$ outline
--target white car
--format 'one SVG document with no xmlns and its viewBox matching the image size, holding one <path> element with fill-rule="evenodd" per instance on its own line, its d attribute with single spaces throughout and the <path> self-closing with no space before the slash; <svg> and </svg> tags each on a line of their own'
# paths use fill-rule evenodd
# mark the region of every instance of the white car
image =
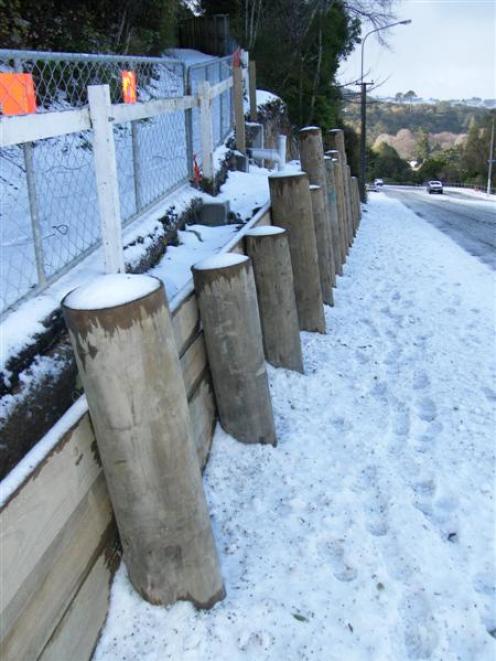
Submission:
<svg viewBox="0 0 496 661">
<path fill-rule="evenodd" d="M 381 179 L 375 179 L 373 183 L 372 182 L 367 184 L 367 189 L 368 191 L 377 192 L 381 191 L 384 184 L 383 180 Z"/>
<path fill-rule="evenodd" d="M 431 194 L 434 193 L 443 194 L 443 186 L 442 182 L 435 180 L 430 180 L 432 181 L 428 181 L 426 185 L 426 189 L 430 195 Z"/>
</svg>

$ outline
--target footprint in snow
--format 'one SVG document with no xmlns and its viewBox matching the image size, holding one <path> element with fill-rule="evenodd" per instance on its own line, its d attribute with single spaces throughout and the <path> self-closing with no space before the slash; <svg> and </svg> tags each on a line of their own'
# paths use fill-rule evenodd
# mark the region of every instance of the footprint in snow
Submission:
<svg viewBox="0 0 496 661">
<path fill-rule="evenodd" d="M 330 539 L 322 543 L 321 550 L 324 557 L 328 562 L 335 578 L 341 582 L 352 582 L 357 576 L 357 572 L 356 568 L 349 564 L 345 556 L 345 552 L 343 540 L 335 539 Z"/>
<path fill-rule="evenodd" d="M 426 397 L 421 399 L 417 403 L 417 414 L 420 419 L 427 422 L 431 422 L 434 421 L 437 415 L 437 408 L 435 402 L 431 399 Z"/>
<path fill-rule="evenodd" d="M 398 436 L 405 437 L 409 435 L 410 429 L 410 411 L 408 407 L 404 406 L 398 408 L 395 414 L 393 422 L 393 433 Z"/>
<path fill-rule="evenodd" d="M 458 509 L 458 499 L 448 495 L 435 498 L 436 488 L 436 484 L 434 480 L 424 480 L 417 483 L 413 486 L 416 496 L 414 505 L 436 529 L 438 533 L 444 541 L 451 543 L 456 543 L 459 541 L 457 509 Z"/>
<path fill-rule="evenodd" d="M 426 388 L 430 385 L 430 379 L 425 371 L 419 371 L 414 374 L 413 383 L 413 390 L 422 390 Z"/>
<path fill-rule="evenodd" d="M 417 439 L 419 442 L 416 449 L 420 452 L 424 452 L 429 448 L 427 447 L 434 444 L 438 436 L 440 435 L 444 428 L 441 422 L 437 421 L 433 421 L 435 422 L 430 422 L 425 432 L 419 435 Z"/>
<path fill-rule="evenodd" d="M 483 393 L 489 402 L 496 402 L 496 392 L 491 389 L 487 387 L 483 387 L 482 390 Z"/>
<path fill-rule="evenodd" d="M 437 646 L 439 638 L 437 628 L 437 624 L 430 608 L 427 598 L 422 593 L 411 593 L 400 601 L 399 612 L 403 622 L 403 636 L 407 658 L 412 659 L 427 659 L 431 657 Z"/>
</svg>

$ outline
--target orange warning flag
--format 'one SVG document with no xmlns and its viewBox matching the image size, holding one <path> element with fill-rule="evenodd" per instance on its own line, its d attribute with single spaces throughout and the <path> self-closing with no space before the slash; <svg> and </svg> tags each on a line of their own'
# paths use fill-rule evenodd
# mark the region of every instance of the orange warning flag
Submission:
<svg viewBox="0 0 496 661">
<path fill-rule="evenodd" d="M 135 71 L 121 71 L 122 87 L 122 94 L 124 103 L 136 103 L 137 99 L 136 76 Z"/>
<path fill-rule="evenodd" d="M 33 113 L 37 110 L 34 84 L 32 75 L 28 73 L 10 73 L 0 72 L 0 107 L 2 115 L 19 115 Z"/>
</svg>

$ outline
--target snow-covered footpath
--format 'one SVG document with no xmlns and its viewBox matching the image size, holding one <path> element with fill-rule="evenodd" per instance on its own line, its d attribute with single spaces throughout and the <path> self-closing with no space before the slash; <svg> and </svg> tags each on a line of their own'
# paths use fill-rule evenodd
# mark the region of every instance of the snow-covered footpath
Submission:
<svg viewBox="0 0 496 661">
<path fill-rule="evenodd" d="M 490 660 L 496 653 L 496 604 L 494 472 L 495 391 L 494 324 L 494 284 L 492 271 L 399 203 L 380 194 L 372 199 L 335 295 L 336 307 L 326 309 L 327 335 L 303 333 L 305 376 L 270 367 L 269 373 L 279 440 L 278 448 L 241 445 L 218 428 L 204 480 L 227 590 L 227 598 L 208 612 L 198 612 L 188 602 L 165 608 L 148 605 L 132 590 L 122 566 L 113 583 L 110 614 L 95 656 L 96 661 L 121 659 L 197 661 L 270 660 L 368 660 L 433 659 Z"/>
</svg>

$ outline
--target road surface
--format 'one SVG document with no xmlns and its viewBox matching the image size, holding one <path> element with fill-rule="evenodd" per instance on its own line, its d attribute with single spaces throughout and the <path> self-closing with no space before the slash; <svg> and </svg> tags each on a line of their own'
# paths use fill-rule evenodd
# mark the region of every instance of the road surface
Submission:
<svg viewBox="0 0 496 661">
<path fill-rule="evenodd" d="M 496 270 L 496 204 L 493 196 L 491 200 L 469 194 L 462 191 L 446 190 L 443 195 L 434 194 L 430 195 L 422 188 L 414 188 L 395 186 L 384 186 L 384 193 L 399 200 L 418 215 L 447 234 L 468 252 Z M 371 191 L 370 196 L 375 195 Z"/>
</svg>

